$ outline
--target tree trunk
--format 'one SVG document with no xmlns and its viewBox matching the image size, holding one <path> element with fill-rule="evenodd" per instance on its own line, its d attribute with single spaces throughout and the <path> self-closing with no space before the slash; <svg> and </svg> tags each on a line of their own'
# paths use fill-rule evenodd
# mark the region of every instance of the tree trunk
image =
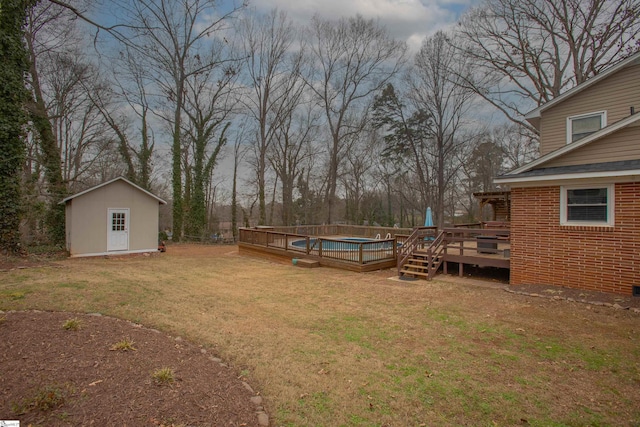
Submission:
<svg viewBox="0 0 640 427">
<path fill-rule="evenodd" d="M 181 132 L 181 122 L 182 104 L 184 88 L 184 79 L 180 78 L 175 82 L 177 83 L 176 92 L 176 103 L 174 115 L 174 122 L 172 148 L 172 186 L 173 208 L 173 241 L 180 241 L 183 234 L 183 226 L 184 210 L 182 192 L 182 155 Z"/>
<path fill-rule="evenodd" d="M 3 0 L 0 13 L 0 53 L 3 63 L 0 69 L 0 80 L 4 88 L 0 91 L 0 248 L 5 252 L 14 254 L 20 252 L 20 233 L 19 229 L 21 214 L 21 170 L 25 153 L 25 147 L 23 139 L 23 125 L 27 122 L 23 110 L 23 104 L 28 98 L 28 92 L 25 88 L 24 76 L 28 69 L 27 53 L 23 43 L 23 26 L 26 16 L 27 1 L 21 0 Z"/>
<path fill-rule="evenodd" d="M 59 204 L 67 194 L 67 190 L 62 174 L 60 149 L 54 135 L 47 111 L 36 65 L 36 57 L 32 38 L 25 37 L 28 46 L 30 59 L 29 73 L 31 77 L 31 83 L 34 98 L 29 110 L 34 127 L 38 135 L 37 141 L 39 145 L 45 172 L 45 178 L 48 184 L 49 198 L 45 221 L 47 228 L 47 234 L 51 243 L 63 245 L 65 240 L 65 207 Z"/>
</svg>

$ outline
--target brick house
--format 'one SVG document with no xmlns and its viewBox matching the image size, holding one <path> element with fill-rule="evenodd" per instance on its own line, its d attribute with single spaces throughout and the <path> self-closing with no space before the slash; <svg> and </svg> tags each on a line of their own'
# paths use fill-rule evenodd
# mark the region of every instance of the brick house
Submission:
<svg viewBox="0 0 640 427">
<path fill-rule="evenodd" d="M 553 285 L 640 296 L 640 115 L 635 111 L 640 111 L 640 51 L 527 114 L 526 119 L 540 131 L 540 158 L 495 179 L 496 184 L 507 185 L 511 188 L 511 283 Z"/>
</svg>

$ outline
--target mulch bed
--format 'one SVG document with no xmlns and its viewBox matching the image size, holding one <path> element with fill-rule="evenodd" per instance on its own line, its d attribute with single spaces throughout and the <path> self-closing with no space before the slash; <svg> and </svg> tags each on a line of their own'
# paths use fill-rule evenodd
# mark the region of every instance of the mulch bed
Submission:
<svg viewBox="0 0 640 427">
<path fill-rule="evenodd" d="M 0 420 L 20 420 L 23 425 L 65 426 L 69 425 L 100 426 L 258 426 L 268 424 L 268 418 L 262 407 L 262 399 L 227 366 L 204 349 L 191 343 L 130 322 L 98 315 L 30 311 L 0 313 Z M 162 368 L 170 368 L 175 379 L 170 383 L 159 383 L 152 375 Z M 112 350 L 113 346 L 126 340 L 133 341 L 134 350 Z M 62 326 L 70 319 L 77 319 L 81 327 L 77 330 L 68 330 Z"/>
</svg>

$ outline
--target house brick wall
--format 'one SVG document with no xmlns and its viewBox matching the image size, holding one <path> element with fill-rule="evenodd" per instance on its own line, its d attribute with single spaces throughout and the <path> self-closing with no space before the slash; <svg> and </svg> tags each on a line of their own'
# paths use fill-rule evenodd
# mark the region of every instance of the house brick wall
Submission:
<svg viewBox="0 0 640 427">
<path fill-rule="evenodd" d="M 560 186 L 524 188 L 512 188 L 511 199 L 511 267 L 510 278 L 511 284 L 533 284 L 552 285 L 631 295 L 633 286 L 640 286 L 640 183 L 621 183 L 615 185 L 614 195 L 615 211 L 615 227 L 560 226 Z"/>
</svg>

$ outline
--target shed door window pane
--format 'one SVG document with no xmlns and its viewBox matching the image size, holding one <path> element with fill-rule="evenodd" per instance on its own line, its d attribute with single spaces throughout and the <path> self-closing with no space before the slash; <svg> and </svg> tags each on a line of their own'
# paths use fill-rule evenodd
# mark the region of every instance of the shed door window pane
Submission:
<svg viewBox="0 0 640 427">
<path fill-rule="evenodd" d="M 112 231 L 125 231 L 125 213 L 112 213 L 112 221 L 111 228 L 112 226 Z"/>
<path fill-rule="evenodd" d="M 571 125 L 572 127 L 571 132 L 571 142 L 576 141 L 596 132 L 602 128 L 602 114 L 597 114 L 595 115 L 578 118 L 571 119 Z"/>
<path fill-rule="evenodd" d="M 608 195 L 607 188 L 598 188 L 596 189 L 571 189 L 567 190 L 567 221 L 574 221 L 603 222 L 608 222 L 607 214 L 608 210 Z"/>
</svg>

